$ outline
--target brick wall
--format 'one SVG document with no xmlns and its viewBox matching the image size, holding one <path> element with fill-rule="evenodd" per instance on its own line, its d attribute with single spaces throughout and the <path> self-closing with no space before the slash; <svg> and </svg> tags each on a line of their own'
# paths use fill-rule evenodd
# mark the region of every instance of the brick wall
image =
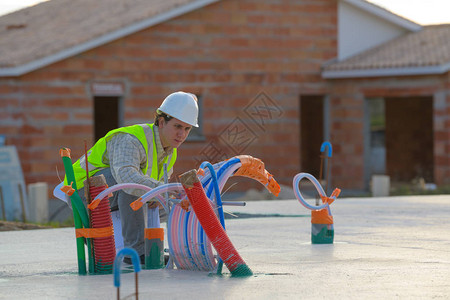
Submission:
<svg viewBox="0 0 450 300">
<path fill-rule="evenodd" d="M 364 189 L 364 154 L 363 150 L 364 140 L 363 124 L 364 120 L 364 95 L 358 90 L 358 85 L 351 81 L 335 81 L 330 88 L 330 141 L 333 146 L 332 172 L 333 182 L 333 186 L 350 189 Z"/>
<path fill-rule="evenodd" d="M 436 92 L 434 96 L 434 142 L 435 140 L 434 149 L 434 172 L 437 185 L 438 184 L 450 184 L 450 73 L 446 73 L 444 88 Z"/>
<path fill-rule="evenodd" d="M 198 161 L 216 159 L 208 147 L 216 147 L 227 157 L 242 153 L 261 158 L 280 183 L 290 185 L 294 175 L 300 171 L 298 98 L 300 94 L 324 94 L 326 87 L 320 76 L 321 64 L 336 56 L 336 33 L 337 3 L 330 0 L 293 0 L 289 1 L 229 0 L 219 2 L 185 15 L 17 78 L 0 78 L 1 111 L 0 132 L 7 135 L 7 144 L 15 144 L 18 148 L 27 183 L 47 181 L 51 189 L 58 181 L 56 167 L 62 177 L 64 172 L 58 153 L 60 147 L 71 147 L 74 159 L 82 155 L 85 139 L 91 147 L 93 136 L 92 95 L 89 88 L 92 82 L 109 80 L 122 82 L 125 86 L 124 105 L 124 125 L 151 121 L 153 112 L 166 95 L 176 90 L 185 90 L 201 95 L 204 100 L 204 142 L 187 142 L 180 147 L 180 158 L 176 165 L 176 174 L 198 166 Z M 332 127 L 337 129 L 337 140 L 348 139 L 345 129 L 355 130 L 352 122 L 338 123 Z M 361 154 L 360 146 L 343 144 L 338 151 L 350 156 Z M 263 119 L 251 114 L 262 103 L 270 103 L 263 111 L 266 115 Z M 250 181 L 243 181 L 232 190 L 244 190 L 250 186 L 261 187 Z M 232 129 L 246 129 L 240 140 L 233 139 Z M 351 100 L 336 98 L 337 110 Z M 347 174 L 343 182 L 349 181 Z M 269 112 L 277 113 L 268 117 Z"/>
</svg>

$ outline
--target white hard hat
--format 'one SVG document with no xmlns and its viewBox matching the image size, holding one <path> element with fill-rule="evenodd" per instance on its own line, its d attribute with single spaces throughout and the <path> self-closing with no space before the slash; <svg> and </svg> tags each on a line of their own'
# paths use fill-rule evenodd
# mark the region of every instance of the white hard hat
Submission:
<svg viewBox="0 0 450 300">
<path fill-rule="evenodd" d="M 198 105 L 194 94 L 178 91 L 167 96 L 162 103 L 158 110 L 192 126 L 198 127 L 198 121 L 197 123 L 198 115 Z"/>
</svg>

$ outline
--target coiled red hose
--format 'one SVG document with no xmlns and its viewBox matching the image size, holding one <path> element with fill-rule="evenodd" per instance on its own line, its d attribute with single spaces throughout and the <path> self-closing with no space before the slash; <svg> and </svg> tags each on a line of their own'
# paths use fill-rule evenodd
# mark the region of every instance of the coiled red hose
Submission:
<svg viewBox="0 0 450 300">
<path fill-rule="evenodd" d="M 114 235 L 113 230 L 111 236 L 93 238 L 93 243 L 95 262 L 95 273 L 112 273 L 114 261 L 116 254 Z M 104 198 L 95 209 L 91 211 L 91 228 L 105 228 L 113 226 L 108 198 Z M 91 186 L 89 190 L 91 195 L 91 199 L 93 199 L 101 192 L 107 188 L 107 186 L 101 186 L 99 187 Z"/>
<path fill-rule="evenodd" d="M 196 170 L 192 170 L 180 175 L 180 180 L 182 184 L 191 205 L 198 219 L 206 234 L 215 248 L 217 252 L 233 276 L 249 276 L 253 275 L 252 271 L 246 264 L 235 248 L 216 216 L 211 204 L 204 191 L 201 183 L 196 174 Z"/>
</svg>

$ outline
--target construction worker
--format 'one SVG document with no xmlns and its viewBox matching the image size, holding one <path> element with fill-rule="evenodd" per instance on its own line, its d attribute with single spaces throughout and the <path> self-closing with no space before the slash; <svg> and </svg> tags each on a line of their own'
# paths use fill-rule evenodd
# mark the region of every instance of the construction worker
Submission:
<svg viewBox="0 0 450 300">
<path fill-rule="evenodd" d="M 154 188 L 164 183 L 164 163 L 168 164 L 168 177 L 173 173 L 173 168 L 177 155 L 177 149 L 186 139 L 192 127 L 198 127 L 198 107 L 196 95 L 180 91 L 168 95 L 156 111 L 153 124 L 140 124 L 116 129 L 109 132 L 102 138 L 98 140 L 88 152 L 88 160 L 89 176 L 103 174 L 109 186 L 122 183 L 135 183 Z M 135 249 L 141 257 L 141 263 L 144 263 L 144 212 L 142 208 L 137 211 L 131 209 L 130 204 L 146 192 L 141 189 L 124 189 L 114 193 L 110 203 L 112 210 L 119 208 L 124 246 Z M 84 193 L 81 188 L 86 177 L 86 166 L 85 155 L 73 164 L 80 196 Z"/>
</svg>

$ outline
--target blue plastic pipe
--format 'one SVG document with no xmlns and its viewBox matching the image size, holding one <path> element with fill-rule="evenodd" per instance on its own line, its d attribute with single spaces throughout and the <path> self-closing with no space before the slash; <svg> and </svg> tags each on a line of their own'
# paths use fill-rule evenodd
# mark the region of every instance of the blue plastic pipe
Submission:
<svg viewBox="0 0 450 300">
<path fill-rule="evenodd" d="M 320 152 L 324 152 L 326 148 L 328 148 L 328 152 L 327 157 L 332 157 L 332 146 L 330 142 L 326 141 L 322 143 L 320 150 Z"/>
<path fill-rule="evenodd" d="M 134 272 L 137 273 L 141 271 L 140 263 L 138 254 L 134 249 L 130 248 L 122 248 L 116 256 L 114 262 L 113 272 L 114 274 L 114 286 L 116 287 L 120 287 L 120 276 L 121 266 L 122 260 L 124 256 L 131 256 L 132 264 L 133 262 Z"/>
</svg>

